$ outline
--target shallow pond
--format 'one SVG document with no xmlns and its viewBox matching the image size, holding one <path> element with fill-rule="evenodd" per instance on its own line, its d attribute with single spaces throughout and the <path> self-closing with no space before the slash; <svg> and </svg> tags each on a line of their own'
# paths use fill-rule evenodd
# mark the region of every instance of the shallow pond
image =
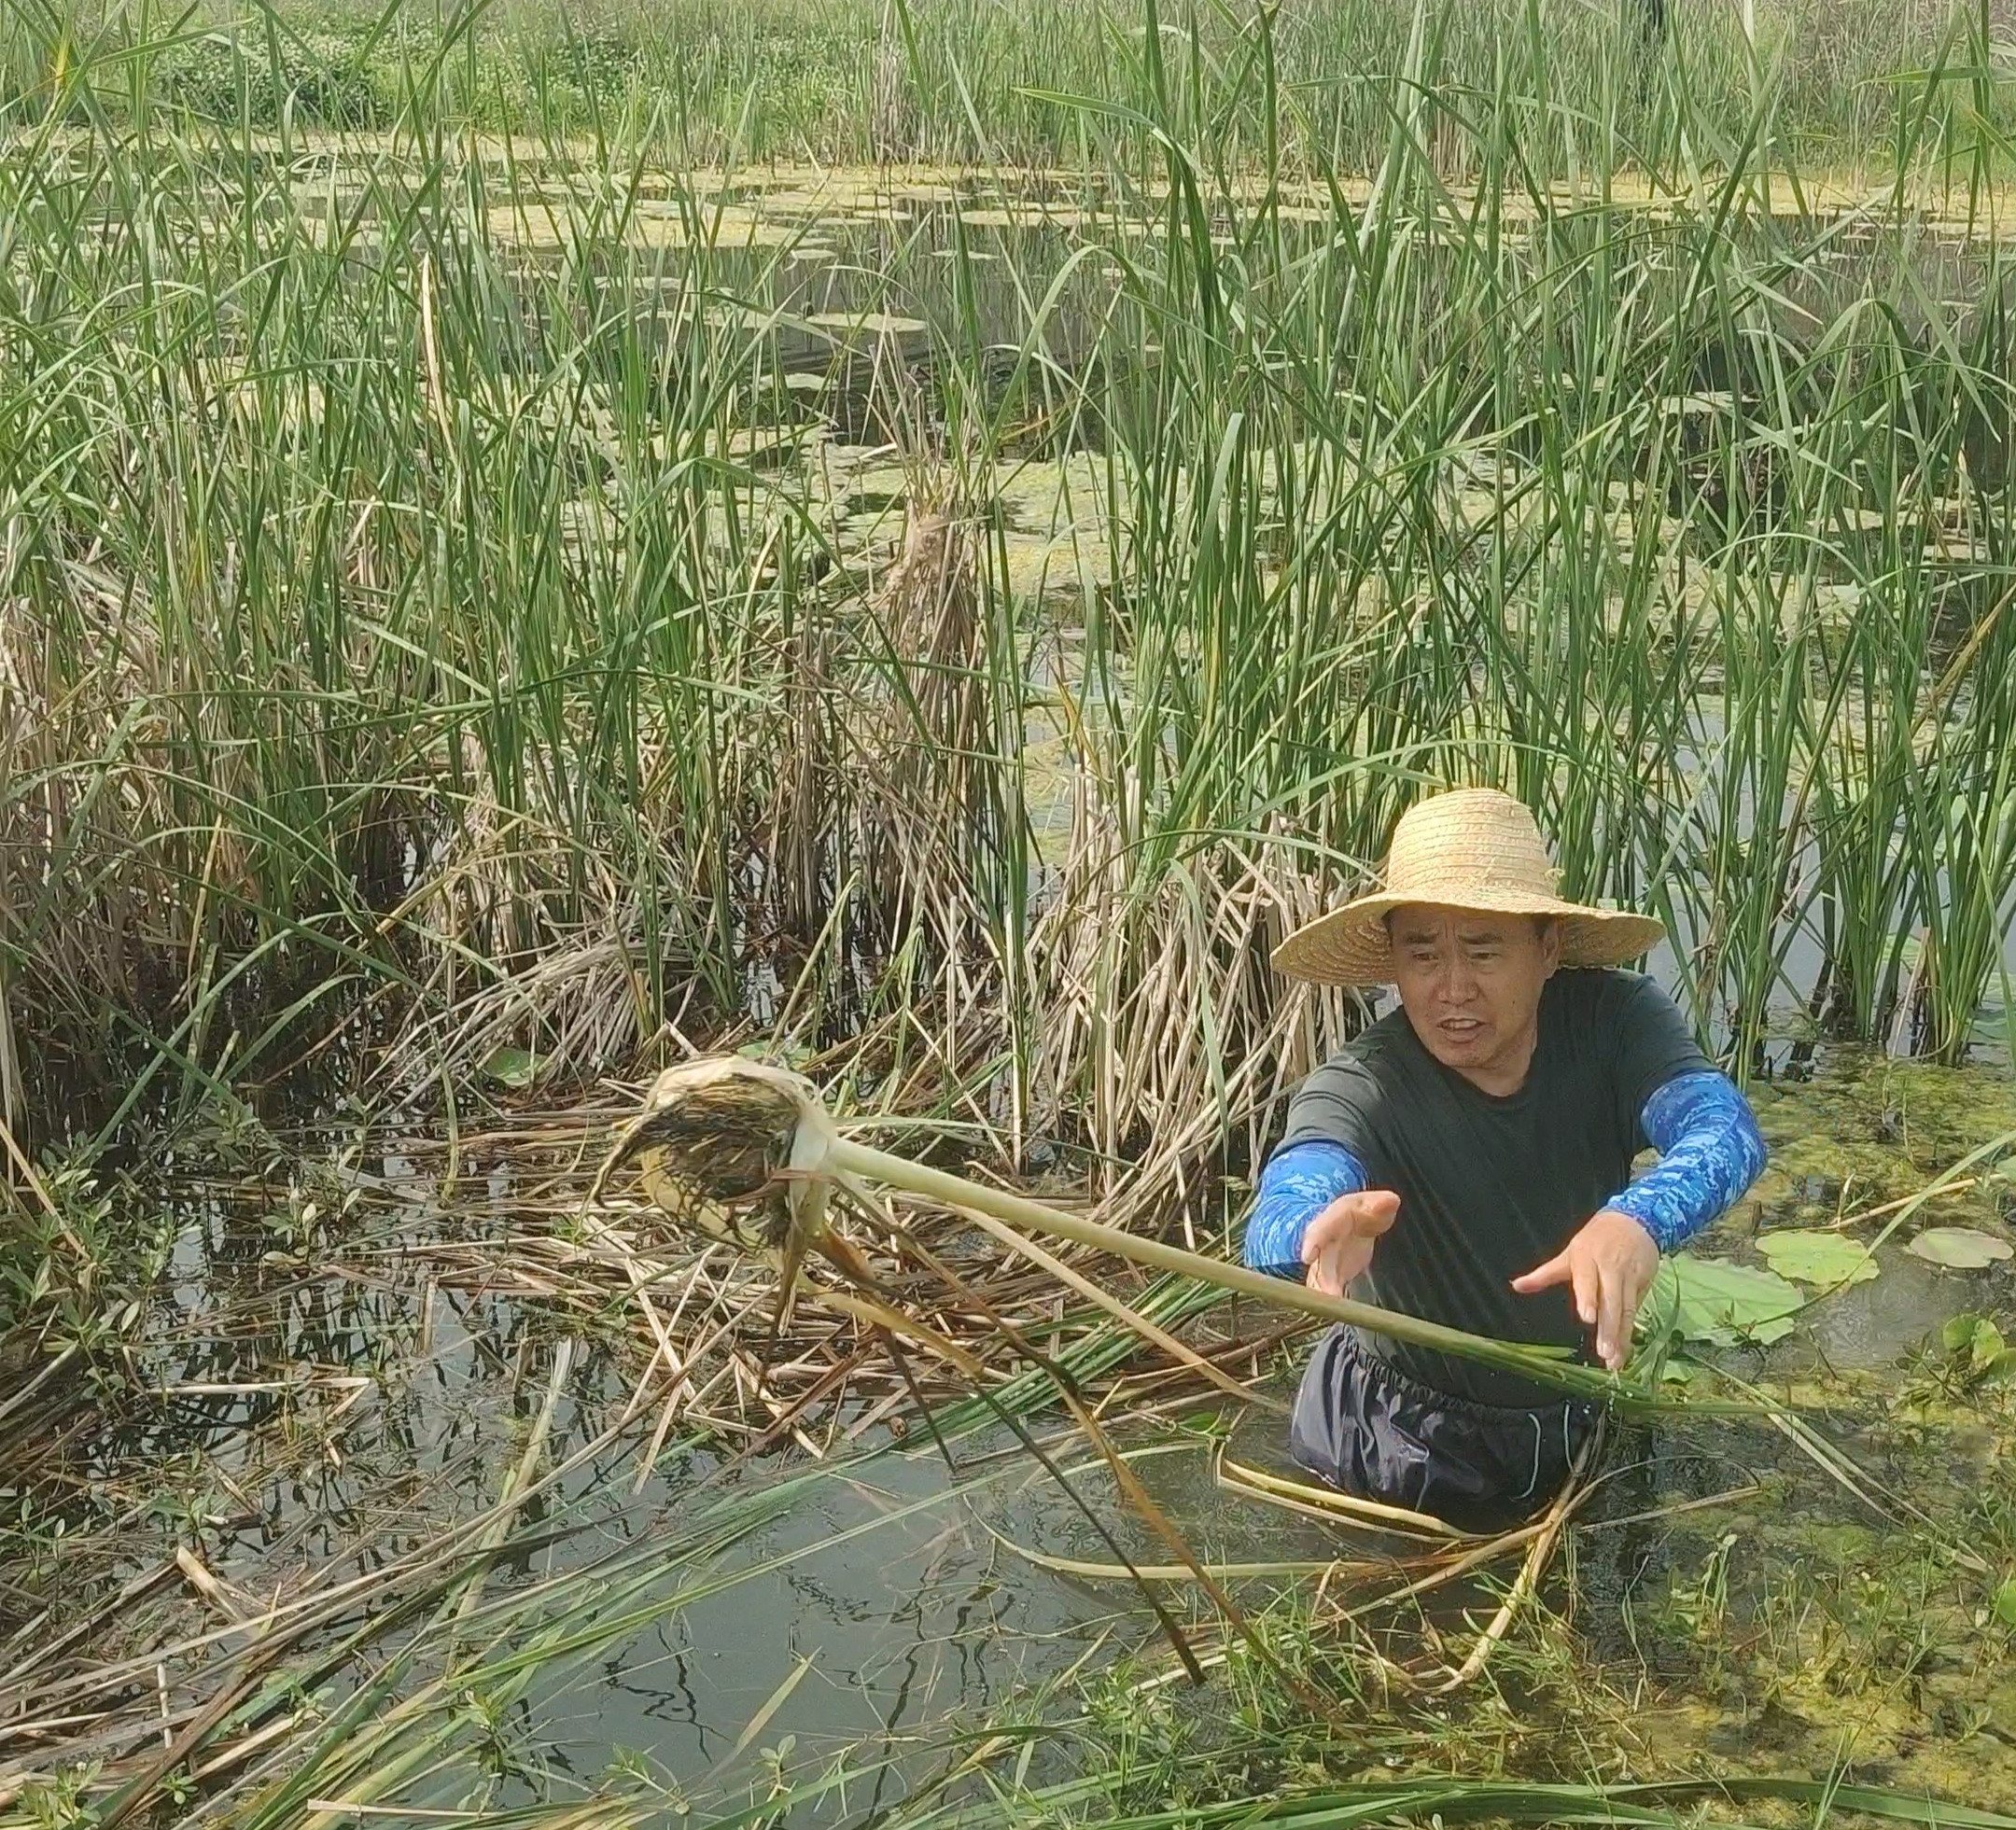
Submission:
<svg viewBox="0 0 2016 1830">
<path fill-rule="evenodd" d="M 344 1219 L 334 1230 L 248 1182 L 180 1197 L 167 1295 L 105 1432 L 84 1432 L 44 1471 L 77 1489 L 75 1538 L 13 1567 L 8 1613 L 45 1597 L 59 1622 L 128 1593 L 69 1656 L 43 1655 L 50 1623 L 19 1619 L 0 1697 L 0 1760 L 52 1751 L 83 1690 L 117 1728 L 134 1714 L 186 1727 L 244 1655 L 262 1609 L 347 1595 L 289 1654 L 299 1734 L 394 1674 L 374 1733 L 424 1740 L 432 1753 L 383 1798 L 325 1753 L 323 1795 L 436 1809 L 577 1798 L 620 1783 L 701 1811 L 776 1796 L 793 1823 L 858 1822 L 931 1789 L 990 1734 L 1049 1725 L 1017 1767 L 1019 1783 L 1084 1771 L 1117 1721 L 1195 1750 L 1246 1731 L 1254 1675 L 1190 1687 L 1141 1588 L 1101 1568 L 1173 1559 L 1059 1413 L 1030 1416 L 1083 1507 L 1003 1430 L 969 1419 L 951 1446 L 958 1474 L 917 1430 L 746 1453 L 728 1418 L 763 1416 L 760 1321 L 742 1330 L 723 1373 L 744 1402 L 693 1398 L 638 1481 L 662 1389 L 636 1404 L 642 1331 L 621 1278 L 592 1286 L 556 1245 L 572 1226 L 568 1184 L 509 1172 L 510 1121 L 463 1164 L 458 1196 L 442 1206 L 437 1146 L 296 1155 Z M 1722 1356 L 1746 1377 L 1783 1387 L 1879 1487 L 1885 1518 L 1764 1423 L 1698 1421 L 1617 1435 L 1608 1479 L 1487 1692 L 1440 1710 L 1352 1691 L 1357 1730 L 1325 1729 L 1325 1761 L 1485 1761 L 1545 1771 L 1547 1725 L 1573 1706 L 1583 1737 L 1642 1773 L 1688 1770 L 1706 1759 L 1757 1770 L 1827 1771 L 1850 1724 L 1855 1771 L 1949 1790 L 1958 1762 L 2016 1799 L 2016 1688 L 1995 1586 L 2016 1563 L 2016 1418 L 1998 1387 L 1975 1386 L 1925 1342 L 1954 1313 L 2011 1314 L 2009 1269 L 1961 1275 L 1921 1264 L 1885 1246 L 1879 1278 L 1829 1297 L 1787 1341 Z M 1154 1415 L 1113 1395 L 1115 1445 L 1192 1551 L 1211 1566 L 1351 1560 L 1349 1570 L 1233 1578 L 1243 1609 L 1335 1683 L 1360 1686 L 1353 1644 L 1394 1657 L 1469 1637 L 1511 1572 L 1505 1563 L 1360 1630 L 1337 1613 L 1389 1592 L 1416 1545 L 1281 1511 L 1220 1483 L 1218 1455 L 1280 1468 L 1279 1418 L 1195 1395 Z M 1777 1164 L 1710 1246 L 1754 1260 L 1754 1233 L 1894 1200 L 2016 1120 L 2006 1081 L 1865 1059 L 1757 1097 Z M 1241 1654 L 1193 1583 L 1156 1576 L 1150 1588 L 1214 1668 Z M 2001 1230 L 2002 1184 L 1990 1178 L 1938 1200 L 1926 1217 Z M 1267 1319 L 1214 1309 L 1184 1328 L 1197 1345 L 1265 1338 Z M 550 1483 L 486 1538 L 467 1536 L 525 1464 Z M 476 1588 L 414 1586 L 432 1547 L 463 1544 Z M 255 1749 L 207 1780 L 221 1822 L 260 1769 Z M 1261 1404 L 1288 1390 L 1297 1349 L 1265 1348 L 1252 1387 Z M 90 1681 L 122 1656 L 146 1681 Z M 705 1356 L 673 1313 L 690 1368 Z M 841 1396 L 836 1418 L 875 1408 Z"/>
</svg>

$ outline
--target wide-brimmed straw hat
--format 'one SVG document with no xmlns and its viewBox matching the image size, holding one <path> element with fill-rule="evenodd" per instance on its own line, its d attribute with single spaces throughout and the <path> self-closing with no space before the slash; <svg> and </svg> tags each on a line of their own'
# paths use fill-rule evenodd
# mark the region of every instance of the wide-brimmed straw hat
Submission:
<svg viewBox="0 0 2016 1830">
<path fill-rule="evenodd" d="M 1461 789 L 1426 799 L 1402 817 L 1394 831 L 1380 889 L 1330 912 L 1290 935 L 1272 954 L 1274 968 L 1289 976 L 1320 984 L 1361 985 L 1390 984 L 1395 976 L 1385 917 L 1403 904 L 1430 904 L 1474 912 L 1552 916 L 1559 922 L 1563 967 L 1612 967 L 1640 957 L 1663 937 L 1663 926 L 1652 917 L 1568 901 L 1557 894 L 1555 869 L 1533 815 L 1519 801 L 1496 789 Z"/>
</svg>

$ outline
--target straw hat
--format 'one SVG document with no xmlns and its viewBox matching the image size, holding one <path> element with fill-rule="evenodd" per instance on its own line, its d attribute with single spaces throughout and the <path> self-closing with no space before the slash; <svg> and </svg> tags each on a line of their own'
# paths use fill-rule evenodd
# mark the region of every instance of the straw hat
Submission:
<svg viewBox="0 0 2016 1830">
<path fill-rule="evenodd" d="M 1556 873 L 1533 815 L 1520 802 L 1496 789 L 1462 789 L 1430 797 L 1403 816 L 1394 831 L 1381 891 L 1356 899 L 1298 929 L 1275 949 L 1271 963 L 1286 975 L 1321 984 L 1357 985 L 1391 984 L 1395 978 L 1385 917 L 1404 904 L 1432 904 L 1478 912 L 1554 916 L 1560 921 L 1563 967 L 1617 966 L 1646 953 L 1664 935 L 1661 924 L 1650 917 L 1571 902 L 1556 894 Z"/>
</svg>

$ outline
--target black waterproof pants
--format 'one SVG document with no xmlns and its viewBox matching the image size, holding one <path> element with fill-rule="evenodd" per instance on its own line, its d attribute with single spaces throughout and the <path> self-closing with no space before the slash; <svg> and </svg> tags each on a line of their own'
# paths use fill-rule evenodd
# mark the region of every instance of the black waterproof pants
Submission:
<svg viewBox="0 0 2016 1830">
<path fill-rule="evenodd" d="M 1339 1324 L 1323 1336 L 1305 1373 L 1292 1411 L 1290 1445 L 1294 1460 L 1323 1481 L 1358 1497 L 1430 1515 L 1463 1530 L 1495 1531 L 1516 1525 L 1544 1507 L 1564 1485 L 1577 1452 L 1598 1421 L 1597 1405 L 1571 1400 L 1536 1409 L 1503 1408 L 1446 1394 L 1407 1376 L 1377 1356 L 1352 1329 Z"/>
</svg>

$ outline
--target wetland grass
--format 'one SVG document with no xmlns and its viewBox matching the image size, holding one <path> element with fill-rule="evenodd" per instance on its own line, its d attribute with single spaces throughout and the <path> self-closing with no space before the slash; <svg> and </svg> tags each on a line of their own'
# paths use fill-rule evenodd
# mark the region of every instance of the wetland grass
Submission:
<svg viewBox="0 0 2016 1830">
<path fill-rule="evenodd" d="M 607 0 L 560 9 L 526 4 L 427 9 L 360 0 L 301 0 L 271 8 L 217 0 L 179 16 L 94 9 L 69 0 L 22 0 L 0 27 L 0 95 L 35 97 L 56 74 L 159 40 L 128 93 L 214 121 L 371 130 L 398 122 L 410 105 L 415 70 L 457 116 L 511 134 L 541 122 L 569 135 L 613 136 L 643 129 L 678 159 L 864 164 L 921 161 L 1071 168 L 1086 151 L 1083 121 L 1056 93 L 1115 94 L 1142 49 L 1141 17 L 1099 0 L 1043 0 L 1010 10 L 962 0 L 681 0 L 650 8 Z M 1974 63 L 1966 32 L 1971 18 L 1990 42 L 2009 22 L 1999 7 L 1912 0 L 1764 0 L 1754 51 L 1736 6 L 1653 7 L 1644 0 L 1533 8 L 1518 0 L 1387 6 L 1373 0 L 1314 0 L 1278 14 L 1271 58 L 1280 86 L 1300 99 L 1297 120 L 1277 122 L 1256 65 L 1250 16 L 1218 6 L 1167 11 L 1163 23 L 1189 67 L 1168 98 L 1186 139 L 1215 134 L 1232 161 L 1262 156 L 1288 133 L 1349 170 L 1376 166 L 1392 128 L 1380 80 L 1403 65 L 1420 10 L 1441 79 L 1478 112 L 1511 105 L 1495 127 L 1575 160 L 1605 135 L 1620 135 L 1661 164 L 1704 138 L 1741 144 L 1764 85 L 1772 97 L 1764 150 L 1811 172 L 1880 170 L 1914 133 L 1943 154 L 1968 133 L 1959 106 L 1925 105 L 1917 73 L 1946 70 L 1959 104 L 2007 130 L 2009 104 L 1994 64 Z M 1461 131 L 1442 130 L 1432 143 L 1447 175 L 1460 175 L 1471 152 Z"/>
<path fill-rule="evenodd" d="M 1274 986 L 1255 964 L 1267 941 L 1371 861 L 1405 800 L 1434 780 L 1502 779 L 1543 808 L 1574 894 L 1653 901 L 1702 1033 L 1747 1073 L 1789 1024 L 1962 1058 L 1998 976 L 2016 866 L 2007 757 L 2009 336 L 2002 244 L 1929 205 L 1993 202 L 1998 141 L 1924 143 L 1950 82 L 1936 72 L 1887 194 L 1855 213 L 1780 214 L 1786 175 L 1763 163 L 1772 88 L 1733 141 L 1703 121 L 1670 173 L 1617 125 L 1566 163 L 1508 123 L 1572 118 L 1570 96 L 1523 89 L 1546 46 L 1531 36 L 1474 110 L 1426 12 L 1386 91 L 1394 111 L 1369 175 L 1331 165 L 1259 16 L 1247 37 L 1280 162 L 1235 168 L 1201 121 L 1226 73 L 1169 34 L 1116 43 L 1105 98 L 1048 91 L 1078 122 L 1085 205 L 1051 230 L 1005 172 L 775 198 L 761 180 L 658 164 L 651 142 L 460 141 L 441 131 L 448 91 L 416 87 L 387 136 L 221 135 L 162 106 L 126 119 L 112 74 L 77 64 L 62 97 L 22 98 L 0 203 L 21 274 L 6 323 L 10 666 L 5 1092 L 14 1115 L 118 1062 L 108 1117 L 384 1052 L 403 1095 L 442 1099 L 505 1047 L 564 1077 L 663 1057 L 670 1034 L 781 1024 L 787 1052 L 857 1032 L 889 1108 L 963 1110 L 1018 1160 L 1039 1138 L 1081 1139 L 1104 1187 L 1127 1157 L 1158 1197 L 1183 1186 L 1358 1014 L 1354 1006 Z M 897 506 L 878 524 L 855 481 L 881 466 Z M 805 258 L 822 234 L 850 242 L 846 272 Z M 794 372 L 822 383 L 824 411 L 777 383 Z M 808 272 L 850 304 L 813 313 Z"/>
<path fill-rule="evenodd" d="M 478 18 L 373 31 L 396 77 L 355 118 L 295 79 L 307 41 L 277 14 L 221 54 L 176 21 L 7 13 L 0 204 L 0 1096 L 25 1193 L 5 1229 L 0 1465 L 65 1516 L 91 1507 L 94 1413 L 116 1418 L 180 1236 L 145 1175 L 203 1163 L 225 1238 L 252 1227 L 252 1366 L 195 1386 L 281 1387 L 274 1481 L 341 1467 L 347 1388 L 297 1369 L 271 1305 L 415 1281 L 425 1343 L 443 1292 L 518 1304 L 537 1321 L 483 1364 L 525 1406 L 511 1490 L 419 1548 L 355 1525 L 369 1579 L 260 1564 L 276 1613 L 164 1556 L 134 1575 L 117 1536 L 36 1545 L 37 1583 L 69 1563 L 100 1613 L 143 1576 L 117 1658 L 26 1627 L 7 1654 L 0 1818 L 172 1814 L 275 1826 L 424 1799 L 503 1818 L 553 1780 L 511 1766 L 539 1671 L 605 1654 L 736 1571 L 720 1559 L 920 1413 L 947 1439 L 1049 1414 L 1067 1392 L 1138 1417 L 1253 1380 L 1282 1337 L 1243 1334 L 1193 1279 L 1099 1280 L 1127 1317 L 995 1241 L 947 1298 L 938 1214 L 889 1214 L 923 1250 L 876 1260 L 955 1350 L 913 1375 L 873 1362 L 861 1316 L 777 1306 L 767 1274 L 583 1211 L 585 1167 L 619 1111 L 589 1085 L 718 1046 L 791 1064 L 856 1120 L 1157 1243 L 1223 1253 L 1283 1092 L 1367 1013 L 1267 973 L 1269 944 L 1372 866 L 1394 816 L 1433 783 L 1498 781 L 1542 810 L 1572 895 L 1652 904 L 1674 937 L 1659 966 L 1738 1074 L 1804 1069 L 1826 1043 L 1891 1044 L 1951 1064 L 1980 1045 L 2016 900 L 2016 682 L 2005 121 L 1990 10 L 1884 15 L 1922 60 L 1881 96 L 1842 67 L 1815 91 L 1811 34 L 1754 63 L 1692 22 L 1649 63 L 1607 13 L 1333 7 L 1300 13 L 831 10 L 834 44 L 903 34 L 871 111 L 830 71 L 780 96 L 771 14 L 741 8 L 676 92 L 637 61 L 609 89 L 565 77 L 601 55 L 591 28 L 502 81 Z M 696 1444 L 725 1445 L 723 1487 L 779 1446 L 833 1465 L 582 1566 L 494 1585 L 564 1459 L 538 1474 L 542 1369 L 608 1351 L 637 1489 Z M 1697 1800 L 1505 1781 L 1318 1791 L 1279 1814 L 1668 1822 Z M 1337 1620 L 1313 1671 L 1252 1611 L 1200 1619 L 1281 1710 L 1281 1665 L 1379 1710 L 1378 1664 Z M 280 1115 L 304 1096 L 404 1166 L 296 1174 Z M 1095 1773 L 1054 1793 L 1023 1764 L 1000 1796 L 1035 1811 L 1161 1809 Z M 844 176 L 767 167 L 779 150 L 886 154 L 969 161 Z M 581 1787 L 585 1823 L 673 1808 L 657 1781 Z M 1799 175 L 1809 156 L 1861 163 L 1866 191 Z M 1986 1616 L 1980 1572 L 1946 1560 L 1937 1579 Z M 1254 1805 L 1216 1753 L 1197 1786 Z M 371 1339 L 333 1330 L 329 1362 L 370 1361 Z M 782 1755 L 744 1815 L 783 1809 Z M 1981 1525 L 1981 1559 L 2016 1560 L 2006 1529 Z M 408 1237 L 430 1200 L 455 1225 Z"/>
</svg>

